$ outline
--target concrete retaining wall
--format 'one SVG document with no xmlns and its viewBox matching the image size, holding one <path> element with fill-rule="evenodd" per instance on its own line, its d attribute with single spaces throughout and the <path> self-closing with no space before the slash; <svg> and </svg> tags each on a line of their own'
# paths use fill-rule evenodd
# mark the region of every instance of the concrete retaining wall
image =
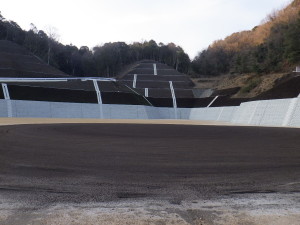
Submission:
<svg viewBox="0 0 300 225">
<path fill-rule="evenodd" d="M 205 120 L 210 120 L 229 121 L 233 110 L 237 107 L 211 108 L 177 108 L 175 113 L 175 108 L 161 107 L 155 107 L 139 105 L 126 105 L 104 104 L 101 106 L 97 104 L 75 103 L 46 102 L 36 101 L 5 100 L 4 100 L 0 100 L 0 117 L 29 117 L 52 118 L 95 118 L 116 119 L 176 119 L 176 114 L 178 119 Z M 9 116 L 9 108 L 11 108 L 11 113 Z"/>
<path fill-rule="evenodd" d="M 234 114 L 233 118 L 231 120 L 232 123 L 243 124 L 255 125 L 260 126 L 300 126 L 300 98 L 292 98 L 290 99 L 280 99 L 274 100 L 256 101 L 243 103 L 239 106 Z"/>
<path fill-rule="evenodd" d="M 0 100 L 0 117 L 33 117 L 56 118 L 93 118 L 116 119 L 172 119 L 176 119 L 195 120 L 201 120 L 220 121 L 231 122 L 237 124 L 245 124 L 263 126 L 300 126 L 300 98 L 293 98 L 291 99 L 284 99 L 261 101 L 256 101 L 243 103 L 239 106 L 235 107 L 222 107 L 200 108 L 177 108 L 176 113 L 174 108 L 157 107 L 138 105 L 113 105 L 105 104 L 101 105 L 97 104 L 69 103 L 50 102 L 30 101 L 8 100 Z"/>
<path fill-rule="evenodd" d="M 102 116 L 106 119 L 166 119 L 175 118 L 173 114 L 173 108 L 157 108 L 149 106 L 135 105 L 117 105 L 103 104 L 102 108 L 97 104 L 75 103 L 46 102 L 38 101 L 31 101 L 9 100 L 0 100 L 0 117 L 25 117 L 52 118 L 101 118 Z M 11 109 L 11 113 L 9 113 L 9 108 Z"/>
</svg>

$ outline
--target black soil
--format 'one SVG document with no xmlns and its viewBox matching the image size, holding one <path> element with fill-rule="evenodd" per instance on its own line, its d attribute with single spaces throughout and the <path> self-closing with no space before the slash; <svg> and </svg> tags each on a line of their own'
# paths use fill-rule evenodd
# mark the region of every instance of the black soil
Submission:
<svg viewBox="0 0 300 225">
<path fill-rule="evenodd" d="M 2 195 L 25 201 L 37 203 L 44 205 L 63 202 L 97 202 L 139 198 L 156 199 L 165 199 L 171 202 L 178 202 L 200 198 L 208 198 L 241 193 L 258 193 L 291 192 L 300 191 L 295 189 L 282 189 L 288 183 L 295 182 L 300 176 L 300 129 L 243 127 L 229 127 L 207 126 L 108 124 L 59 124 L 57 125 L 32 125 L 4 126 L 0 127 L 0 191 Z"/>
</svg>

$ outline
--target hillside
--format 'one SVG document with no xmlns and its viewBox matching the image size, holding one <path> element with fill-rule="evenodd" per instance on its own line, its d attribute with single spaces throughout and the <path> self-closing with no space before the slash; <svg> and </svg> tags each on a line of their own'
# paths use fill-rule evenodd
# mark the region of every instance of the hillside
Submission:
<svg viewBox="0 0 300 225">
<path fill-rule="evenodd" d="M 295 66 L 300 64 L 300 0 L 294 0 L 290 5 L 280 10 L 272 12 L 262 23 L 251 30 L 234 33 L 223 40 L 216 41 L 198 55 L 191 63 L 188 56 L 181 47 L 171 43 L 166 44 L 157 43 L 153 40 L 128 44 L 121 42 L 106 43 L 91 49 L 85 46 L 78 48 L 72 45 L 64 45 L 58 42 L 54 34 L 50 35 L 38 29 L 32 23 L 30 31 L 24 31 L 13 21 L 5 19 L 0 13 L 0 38 L 2 45 L 0 49 L 0 76 L 29 76 L 33 77 L 54 76 L 65 76 L 66 74 L 74 76 L 91 76 L 114 77 L 128 74 L 133 65 L 144 59 L 151 60 L 167 65 L 180 74 L 191 74 L 202 79 L 194 79 L 195 87 L 202 89 L 212 88 L 216 90 L 215 94 L 225 95 L 238 98 L 253 98 L 257 96 L 262 96 L 272 98 L 276 96 L 281 98 L 293 96 L 300 91 L 295 84 L 290 92 L 286 86 L 280 91 L 279 83 L 297 81 L 296 74 L 291 73 Z M 22 51 L 20 48 L 15 52 L 17 45 L 22 46 Z M 132 84 L 132 77 L 126 76 Z M 192 96 L 190 89 L 188 96 Z M 276 93 L 271 91 L 276 88 Z M 17 44 L 12 48 L 13 43 Z M 162 84 L 158 82 L 154 84 Z"/>
<path fill-rule="evenodd" d="M 251 100 L 262 100 L 273 99 L 292 98 L 297 97 L 300 93 L 300 78 L 299 73 L 289 72 L 291 73 L 272 73 L 263 75 L 254 74 L 232 75 L 224 75 L 216 77 L 208 78 L 194 78 L 193 80 L 196 85 L 196 88 L 210 88 L 214 90 L 213 96 L 219 95 L 220 96 L 227 96 L 233 98 L 244 99 L 244 101 Z"/>
<path fill-rule="evenodd" d="M 86 46 L 77 47 L 71 44 L 65 45 L 59 42 L 55 31 L 47 32 L 38 29 L 33 23 L 29 31 L 22 30 L 16 22 L 4 18 L 0 13 L 0 40 L 4 40 L 13 42 L 25 48 L 33 54 L 37 56 L 43 61 L 48 64 L 67 74 L 74 76 L 113 77 L 117 76 L 126 66 L 142 59 L 155 60 L 170 66 L 182 73 L 188 73 L 190 65 L 190 58 L 181 47 L 171 43 L 166 44 L 162 43 L 157 43 L 153 40 L 148 41 L 136 42 L 129 44 L 122 42 L 113 42 L 105 43 L 100 46 L 96 46 L 91 49 Z"/>
<path fill-rule="evenodd" d="M 250 73 L 263 74 L 277 72 L 288 72 L 296 65 L 300 64 L 300 0 L 295 0 L 285 8 L 271 13 L 267 17 L 262 24 L 255 27 L 249 31 L 244 31 L 235 33 L 227 37 L 223 40 L 214 41 L 207 49 L 203 51 L 193 60 L 192 65 L 193 70 L 199 75 L 209 75 L 214 76 L 224 74 L 237 74 Z"/>
<path fill-rule="evenodd" d="M 299 73 L 292 73 L 295 69 L 295 67 L 300 65 L 300 0 L 295 0 L 283 9 L 271 12 L 262 23 L 251 30 L 234 33 L 223 40 L 216 41 L 198 55 L 192 62 L 192 67 L 195 73 L 193 80 L 197 88 L 210 88 L 215 89 L 214 95 L 226 95 L 235 98 L 256 99 L 288 98 L 293 97 L 297 97 L 300 92 Z"/>
<path fill-rule="evenodd" d="M 137 62 L 130 67 L 125 74 L 121 75 L 118 79 L 118 81 L 130 87 L 133 87 L 139 93 L 148 97 L 157 98 L 172 98 L 169 81 L 172 81 L 176 97 L 179 98 L 194 98 L 193 89 L 193 83 L 187 75 L 180 73 L 173 68 L 164 64 L 163 64 L 156 61 L 144 60 L 141 61 Z"/>
<path fill-rule="evenodd" d="M 53 67 L 48 65 L 24 48 L 10 41 L 0 40 L 0 77 L 25 77 L 36 78 L 49 77 L 67 77 L 68 75 L 60 71 Z"/>
</svg>

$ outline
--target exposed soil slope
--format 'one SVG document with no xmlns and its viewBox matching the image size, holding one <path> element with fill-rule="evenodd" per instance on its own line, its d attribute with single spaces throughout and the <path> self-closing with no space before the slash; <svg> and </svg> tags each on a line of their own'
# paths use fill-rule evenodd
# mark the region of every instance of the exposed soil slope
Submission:
<svg viewBox="0 0 300 225">
<path fill-rule="evenodd" d="M 210 79 L 207 83 L 205 82 L 201 83 L 201 79 L 196 80 L 202 84 L 197 83 L 197 86 L 201 85 L 202 88 L 213 88 L 215 91 L 213 96 L 220 95 L 230 96 L 234 98 L 269 99 L 291 98 L 299 96 L 300 91 L 300 79 L 297 73 L 279 73 L 279 74 L 255 75 L 251 74 L 239 75 L 231 76 L 233 75 L 222 76 L 217 79 Z"/>
<path fill-rule="evenodd" d="M 48 65 L 28 51 L 24 48 L 10 41 L 0 40 L 0 77 L 24 77 L 37 78 L 42 77 L 40 78 L 47 77 L 63 77 L 70 76 Z"/>
</svg>

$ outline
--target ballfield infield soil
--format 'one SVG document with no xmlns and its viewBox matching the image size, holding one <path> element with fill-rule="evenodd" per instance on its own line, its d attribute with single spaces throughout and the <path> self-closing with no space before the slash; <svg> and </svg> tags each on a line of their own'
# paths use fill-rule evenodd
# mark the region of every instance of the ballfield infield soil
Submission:
<svg viewBox="0 0 300 225">
<path fill-rule="evenodd" d="M 218 126 L 204 126 L 169 124 L 134 124 L 130 123 L 74 124 L 63 124 L 6 125 L 0 126 L 0 224 L 300 224 L 300 129 Z"/>
</svg>

